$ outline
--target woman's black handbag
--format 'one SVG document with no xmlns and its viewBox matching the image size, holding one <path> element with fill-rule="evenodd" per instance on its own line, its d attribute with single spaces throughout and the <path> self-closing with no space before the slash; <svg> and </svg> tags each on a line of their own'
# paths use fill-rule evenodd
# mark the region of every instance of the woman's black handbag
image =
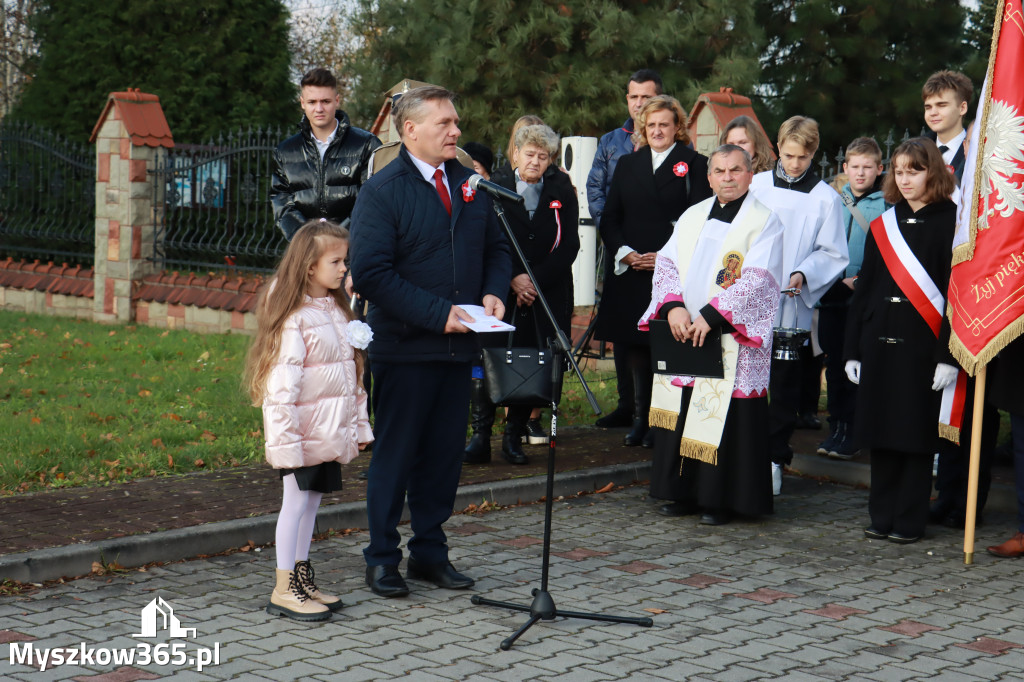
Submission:
<svg viewBox="0 0 1024 682">
<path fill-rule="evenodd" d="M 503 406 L 518 405 L 541 406 L 551 404 L 552 378 L 552 352 L 542 341 L 537 328 L 537 347 L 512 347 L 514 332 L 510 332 L 506 347 L 482 348 L 485 387 L 492 403 Z"/>
</svg>

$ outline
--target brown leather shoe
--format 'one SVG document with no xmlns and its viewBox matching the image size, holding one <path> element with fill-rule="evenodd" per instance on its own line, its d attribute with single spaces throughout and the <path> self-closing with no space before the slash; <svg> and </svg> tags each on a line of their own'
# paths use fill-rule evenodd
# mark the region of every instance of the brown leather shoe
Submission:
<svg viewBox="0 0 1024 682">
<path fill-rule="evenodd" d="M 987 551 L 993 555 L 1006 558 L 1018 558 L 1024 556 L 1024 532 L 1017 532 L 1014 536 L 1002 544 L 988 547 Z"/>
</svg>

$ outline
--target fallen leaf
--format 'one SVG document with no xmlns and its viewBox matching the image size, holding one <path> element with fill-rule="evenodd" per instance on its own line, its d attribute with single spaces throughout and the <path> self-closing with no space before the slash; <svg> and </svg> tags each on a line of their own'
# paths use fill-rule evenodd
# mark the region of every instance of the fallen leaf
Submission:
<svg viewBox="0 0 1024 682">
<path fill-rule="evenodd" d="M 40 418 L 36 417 L 32 417 L 31 419 L 31 423 L 36 424 L 40 424 L 42 420 Z"/>
<path fill-rule="evenodd" d="M 204 430 L 200 437 L 203 440 L 210 442 L 217 440 L 218 436 L 208 430 Z"/>
<path fill-rule="evenodd" d="M 172 413 L 163 413 L 162 418 L 168 419 L 176 421 L 182 421 L 182 417 L 176 414 Z"/>
<path fill-rule="evenodd" d="M 174 466 L 174 462 L 173 458 L 171 454 L 167 455 L 168 466 L 169 468 L 173 468 Z"/>
<path fill-rule="evenodd" d="M 139 397 L 147 397 L 152 395 L 152 391 L 148 389 L 143 389 L 138 392 Z"/>
<path fill-rule="evenodd" d="M 193 462 L 195 466 L 201 468 L 205 466 L 205 463 L 203 459 L 197 459 Z"/>
<path fill-rule="evenodd" d="M 202 362 L 208 360 L 210 356 L 209 351 L 204 351 L 199 357 L 196 362 Z"/>
<path fill-rule="evenodd" d="M 108 333 L 109 338 L 110 337 L 112 337 L 116 335 L 116 331 L 113 330 Z"/>
<path fill-rule="evenodd" d="M 667 610 L 655 608 L 647 608 L 643 610 L 645 611 L 654 614 L 658 615 L 659 614 L 663 614 L 668 612 Z"/>
<path fill-rule="evenodd" d="M 606 493 L 612 491 L 614 488 L 614 483 L 609 483 L 601 488 L 595 491 L 595 493 Z"/>
<path fill-rule="evenodd" d="M 161 438 L 156 438 L 152 439 L 151 444 L 159 449 L 163 449 L 166 447 L 165 446 Z"/>
</svg>

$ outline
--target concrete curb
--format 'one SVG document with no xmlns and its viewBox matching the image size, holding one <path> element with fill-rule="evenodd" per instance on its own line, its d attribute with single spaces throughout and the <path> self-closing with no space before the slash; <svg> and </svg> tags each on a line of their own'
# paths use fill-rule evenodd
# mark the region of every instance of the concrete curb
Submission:
<svg viewBox="0 0 1024 682">
<path fill-rule="evenodd" d="M 153 562 L 175 561 L 205 554 L 215 554 L 253 542 L 260 546 L 274 541 L 277 514 L 268 514 L 259 517 L 213 522 L 186 528 L 148 533 L 95 542 L 64 546 L 0 556 L 0 578 L 29 583 L 91 573 L 93 562 L 114 562 L 124 567 L 134 567 Z M 461 486 L 458 491 L 455 506 L 457 510 L 486 501 L 500 505 L 536 501 L 546 493 L 546 476 L 541 475 Z M 555 497 L 599 489 L 607 484 L 626 485 L 649 478 L 650 463 L 632 463 L 593 468 L 556 474 L 554 483 Z M 367 524 L 364 500 L 323 507 L 318 512 L 318 529 L 366 528 Z"/>
<path fill-rule="evenodd" d="M 97 542 L 51 548 L 0 556 L 0 577 L 29 583 L 89 574 L 95 561 L 116 562 L 123 567 L 134 567 L 153 562 L 175 561 L 205 554 L 215 554 L 251 543 L 261 545 L 273 543 L 277 514 L 209 523 L 187 528 L 148 533 Z M 458 510 L 487 501 L 499 506 L 539 500 L 546 493 L 546 475 L 538 475 L 459 487 L 454 508 Z M 600 489 L 608 484 L 627 485 L 650 478 L 650 462 L 611 465 L 556 474 L 554 484 L 555 497 Z M 793 472 L 801 475 L 825 478 L 838 483 L 867 487 L 870 482 L 870 468 L 867 464 L 829 459 L 815 455 L 795 454 L 792 465 Z M 366 528 L 367 524 L 364 501 L 322 507 L 318 514 L 318 529 Z M 992 484 L 986 510 L 1016 513 L 1016 495 L 1012 485 Z M 402 519 L 408 519 L 407 509 Z"/>
</svg>

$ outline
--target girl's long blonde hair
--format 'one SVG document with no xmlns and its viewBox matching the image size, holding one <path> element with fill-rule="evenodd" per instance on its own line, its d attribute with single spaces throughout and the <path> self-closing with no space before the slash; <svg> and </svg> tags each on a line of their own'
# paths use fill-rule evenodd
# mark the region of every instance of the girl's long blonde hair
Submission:
<svg viewBox="0 0 1024 682">
<path fill-rule="evenodd" d="M 273 277 L 261 291 L 256 307 L 257 331 L 248 351 L 244 377 L 244 385 L 254 405 L 260 405 L 264 397 L 269 374 L 278 358 L 283 327 L 288 318 L 304 305 L 310 277 L 310 271 L 331 244 L 338 241 L 348 243 L 349 232 L 335 223 L 322 220 L 306 222 L 295 234 L 280 262 Z M 328 291 L 349 321 L 355 318 L 343 288 Z M 365 352 L 356 348 L 357 381 L 361 382 Z"/>
</svg>

